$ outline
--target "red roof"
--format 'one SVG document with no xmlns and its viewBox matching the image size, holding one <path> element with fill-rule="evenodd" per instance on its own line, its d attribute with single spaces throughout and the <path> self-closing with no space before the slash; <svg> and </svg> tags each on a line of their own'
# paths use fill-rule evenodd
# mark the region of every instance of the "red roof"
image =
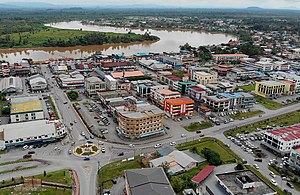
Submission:
<svg viewBox="0 0 300 195">
<path fill-rule="evenodd" d="M 91 64 L 79 64 L 78 67 L 80 69 L 92 69 L 93 67 L 93 65 Z"/>
<path fill-rule="evenodd" d="M 165 77 L 173 81 L 180 81 L 183 80 L 179 77 L 175 75 L 165 75 Z"/>
<path fill-rule="evenodd" d="M 197 175 L 193 177 L 191 181 L 197 183 L 199 183 L 206 179 L 213 171 L 214 170 L 214 166 L 209 165 L 208 164 L 205 168 L 200 171 Z"/>
<path fill-rule="evenodd" d="M 290 141 L 298 139 L 300 139 L 300 125 L 296 126 L 293 126 L 285 128 L 283 128 L 271 131 L 268 131 L 268 133 L 270 133 L 276 136 L 281 137 L 282 140 L 286 141 Z"/>
<path fill-rule="evenodd" d="M 130 64 L 126 62 L 104 62 L 100 64 L 103 66 L 101 67 L 107 68 L 114 67 L 129 66 L 130 66 Z"/>
<path fill-rule="evenodd" d="M 202 88 L 197 86 L 192 86 L 194 87 L 190 87 L 190 90 L 193 90 L 199 92 L 206 91 Z"/>
</svg>

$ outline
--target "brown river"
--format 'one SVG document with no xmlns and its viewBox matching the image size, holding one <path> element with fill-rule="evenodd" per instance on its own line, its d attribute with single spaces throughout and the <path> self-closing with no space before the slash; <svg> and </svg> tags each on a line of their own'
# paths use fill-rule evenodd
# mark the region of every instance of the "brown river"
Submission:
<svg viewBox="0 0 300 195">
<path fill-rule="evenodd" d="M 20 60 L 23 58 L 31 58 L 35 61 L 40 61 L 47 60 L 51 58 L 64 58 L 68 57 L 77 58 L 86 57 L 91 55 L 96 51 L 101 51 L 105 54 L 119 54 L 123 53 L 126 55 L 131 55 L 140 52 L 179 52 L 179 46 L 188 43 L 193 46 L 197 47 L 201 45 L 208 45 L 226 43 L 230 40 L 236 40 L 236 37 L 231 35 L 219 33 L 212 33 L 195 31 L 173 30 L 161 30 L 147 29 L 151 34 L 159 37 L 160 41 L 154 42 L 133 43 L 127 44 L 114 44 L 98 45 L 86 46 L 64 47 L 23 48 L 21 49 L 0 49 L 0 60 L 6 60 L 12 63 Z M 51 24 L 45 24 L 48 26 L 64 29 L 80 29 L 88 31 L 112 32 L 119 33 L 127 33 L 129 29 L 125 28 L 118 28 L 106 26 L 84 25 L 79 21 L 73 21 L 71 22 L 62 22 Z M 146 30 L 136 29 L 131 29 L 131 32 L 142 34 L 144 34 Z"/>
</svg>

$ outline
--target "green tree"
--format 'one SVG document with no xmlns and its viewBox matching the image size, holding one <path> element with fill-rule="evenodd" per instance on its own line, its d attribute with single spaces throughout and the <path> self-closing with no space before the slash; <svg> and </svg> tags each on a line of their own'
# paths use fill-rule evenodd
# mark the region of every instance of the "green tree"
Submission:
<svg viewBox="0 0 300 195">
<path fill-rule="evenodd" d="M 75 91 L 68 91 L 67 94 L 70 100 L 72 101 L 77 100 L 78 96 L 78 93 Z"/>
<path fill-rule="evenodd" d="M 236 167 L 236 170 L 244 170 L 244 167 L 242 163 L 238 163 Z"/>
<path fill-rule="evenodd" d="M 220 156 L 217 152 L 210 150 L 212 149 L 206 148 L 204 148 L 201 152 L 205 157 L 207 160 L 209 164 L 217 166 L 218 165 L 222 164 L 222 159 L 221 161 Z"/>
<path fill-rule="evenodd" d="M 172 177 L 171 180 L 171 182 L 170 182 L 175 192 L 178 193 L 182 191 L 184 187 L 185 183 L 185 181 L 179 177 Z"/>
</svg>

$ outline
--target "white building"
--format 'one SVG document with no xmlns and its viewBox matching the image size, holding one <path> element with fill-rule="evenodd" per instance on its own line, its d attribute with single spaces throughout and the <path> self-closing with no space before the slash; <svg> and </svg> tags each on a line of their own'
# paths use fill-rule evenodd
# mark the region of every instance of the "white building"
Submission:
<svg viewBox="0 0 300 195">
<path fill-rule="evenodd" d="M 218 76 L 217 72 L 212 71 L 212 72 L 209 73 L 200 71 L 201 72 L 195 72 L 194 74 L 194 78 L 199 84 L 204 85 L 211 83 L 217 83 L 217 80 Z"/>
<path fill-rule="evenodd" d="M 291 50 L 291 54 L 289 56 L 290 59 L 299 59 L 300 57 L 300 48 L 296 48 Z"/>
<path fill-rule="evenodd" d="M 96 95 L 97 95 L 97 92 L 104 91 L 106 90 L 106 83 L 101 80 L 100 78 L 96 77 L 90 77 L 85 79 L 85 89 L 89 96 Z"/>
<path fill-rule="evenodd" d="M 3 93 L 22 93 L 23 89 L 23 85 L 22 81 L 20 77 L 14 77 L 10 76 L 12 77 L 8 77 L 1 79 L 0 84 L 0 92 Z"/>
<path fill-rule="evenodd" d="M 42 105 L 42 101 L 40 100 L 38 96 L 24 96 L 26 97 L 21 96 L 19 97 L 15 97 L 11 98 L 11 112 L 10 117 L 11 123 L 26 121 L 44 119 L 44 113 Z"/>
<path fill-rule="evenodd" d="M 47 88 L 47 83 L 46 79 L 41 75 L 38 74 L 34 75 L 28 78 L 29 84 L 31 88 L 32 91 L 39 91 L 46 90 Z"/>
<path fill-rule="evenodd" d="M 69 89 L 76 88 L 83 88 L 84 86 L 84 76 L 80 73 L 76 71 L 73 72 L 68 74 L 62 74 L 57 77 L 58 84 L 59 84 L 61 88 L 65 88 Z"/>
<path fill-rule="evenodd" d="M 234 62 L 239 61 L 243 58 L 248 58 L 249 56 L 245 54 L 213 54 L 212 57 L 215 62 Z"/>
<path fill-rule="evenodd" d="M 0 126 L 0 149 L 4 150 L 3 149 L 15 146 L 28 144 L 41 143 L 49 141 L 54 141 L 65 136 L 66 134 L 63 124 L 55 124 L 54 122 L 50 122 L 46 120 L 39 120 L 37 121 L 32 121 L 20 123 L 6 124 Z"/>
<path fill-rule="evenodd" d="M 117 80 L 113 78 L 113 77 L 109 75 L 105 75 L 106 89 L 109 90 L 116 90 L 117 88 Z"/>
<path fill-rule="evenodd" d="M 265 145 L 277 152 L 281 154 L 287 154 L 295 147 L 300 146 L 300 125 L 296 125 L 298 126 L 292 126 L 278 129 L 265 132 L 264 135 L 264 145 Z"/>
<path fill-rule="evenodd" d="M 280 71 L 275 71 L 277 72 L 273 72 L 269 75 L 273 78 L 279 80 L 286 80 L 291 81 L 295 83 L 295 91 L 300 91 L 300 76 L 297 75 L 293 73 L 289 73 Z"/>
<path fill-rule="evenodd" d="M 177 91 L 172 91 L 168 89 L 161 89 L 157 90 L 153 90 L 151 94 L 151 99 L 160 107 L 164 107 L 165 100 L 170 99 L 180 98 L 181 96 L 181 94 Z"/>
</svg>

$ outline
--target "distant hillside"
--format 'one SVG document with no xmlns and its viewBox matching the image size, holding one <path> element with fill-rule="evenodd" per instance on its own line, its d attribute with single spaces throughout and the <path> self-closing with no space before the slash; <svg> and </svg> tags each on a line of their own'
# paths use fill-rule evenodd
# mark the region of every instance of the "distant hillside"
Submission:
<svg viewBox="0 0 300 195">
<path fill-rule="evenodd" d="M 252 6 L 251 7 L 247 7 L 246 9 L 251 10 L 263 10 L 263 8 Z"/>
<path fill-rule="evenodd" d="M 49 3 L 39 2 L 5 2 L 7 3 L 2 3 L 0 4 L 0 8 L 9 8 L 13 9 L 13 8 L 17 9 L 22 8 L 54 8 L 57 6 Z"/>
</svg>

